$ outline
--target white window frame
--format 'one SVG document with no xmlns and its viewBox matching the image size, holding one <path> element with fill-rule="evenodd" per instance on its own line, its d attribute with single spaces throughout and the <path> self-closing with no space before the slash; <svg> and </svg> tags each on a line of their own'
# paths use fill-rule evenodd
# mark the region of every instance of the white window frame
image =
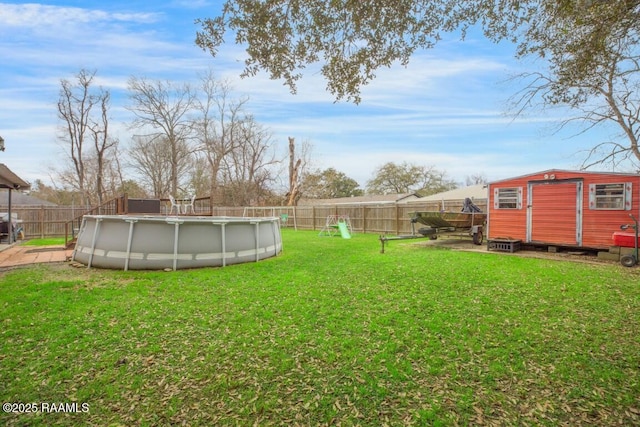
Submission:
<svg viewBox="0 0 640 427">
<path fill-rule="evenodd" d="M 506 187 L 502 188 L 494 188 L 494 208 L 502 210 L 515 210 L 522 209 L 522 187 Z M 505 206 L 507 204 L 510 206 Z"/>
<path fill-rule="evenodd" d="M 589 184 L 589 210 L 631 210 L 632 200 L 632 182 L 611 182 L 607 183 Z"/>
</svg>

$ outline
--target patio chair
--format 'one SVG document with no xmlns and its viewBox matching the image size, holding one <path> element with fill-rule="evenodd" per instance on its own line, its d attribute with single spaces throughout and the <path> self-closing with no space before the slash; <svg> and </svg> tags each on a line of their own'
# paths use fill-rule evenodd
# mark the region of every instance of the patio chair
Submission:
<svg viewBox="0 0 640 427">
<path fill-rule="evenodd" d="M 190 213 L 195 214 L 194 206 L 194 202 L 196 197 L 195 194 L 191 196 L 190 200 L 186 201 L 185 202 L 182 206 L 183 208 L 183 213 L 186 214 Z"/>
<path fill-rule="evenodd" d="M 173 212 L 175 208 L 176 211 L 176 214 L 180 214 L 181 212 L 181 207 L 180 203 L 176 202 L 175 198 L 173 196 L 169 196 L 170 204 L 171 202 L 171 207 L 169 213 L 170 216 Z"/>
</svg>

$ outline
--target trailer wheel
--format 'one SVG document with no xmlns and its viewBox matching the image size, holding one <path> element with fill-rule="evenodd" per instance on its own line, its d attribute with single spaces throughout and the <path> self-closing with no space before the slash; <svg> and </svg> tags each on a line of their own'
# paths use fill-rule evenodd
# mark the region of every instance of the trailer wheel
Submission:
<svg viewBox="0 0 640 427">
<path fill-rule="evenodd" d="M 477 233 L 473 234 L 473 243 L 476 245 L 481 245 L 483 242 L 483 233 L 480 229 Z"/>
<path fill-rule="evenodd" d="M 620 258 L 620 262 L 623 266 L 628 267 L 632 267 L 636 265 L 637 261 L 634 255 L 625 255 Z"/>
</svg>

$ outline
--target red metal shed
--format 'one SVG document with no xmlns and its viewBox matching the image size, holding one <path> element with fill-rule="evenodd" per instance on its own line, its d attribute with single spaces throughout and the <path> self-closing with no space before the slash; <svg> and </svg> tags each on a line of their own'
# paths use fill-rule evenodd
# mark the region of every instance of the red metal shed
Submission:
<svg viewBox="0 0 640 427">
<path fill-rule="evenodd" d="M 640 175 L 634 174 L 602 172 L 570 171 L 554 169 L 495 182 L 488 184 L 488 240 L 510 239 L 535 244 L 605 249 L 613 245 L 612 234 L 620 229 L 620 225 L 632 223 L 629 213 L 640 218 Z"/>
</svg>

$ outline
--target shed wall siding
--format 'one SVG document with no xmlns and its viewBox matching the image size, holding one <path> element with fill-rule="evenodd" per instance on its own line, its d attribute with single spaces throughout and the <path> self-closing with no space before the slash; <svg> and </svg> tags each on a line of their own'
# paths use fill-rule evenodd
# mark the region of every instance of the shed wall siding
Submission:
<svg viewBox="0 0 640 427">
<path fill-rule="evenodd" d="M 613 244 L 612 233 L 620 230 L 620 225 L 631 223 L 630 213 L 640 218 L 640 175 L 579 172 L 551 170 L 489 184 L 487 209 L 489 213 L 488 239 L 511 238 L 531 242 L 562 245 L 576 245 L 593 248 L 607 248 Z M 589 184 L 631 183 L 631 208 L 627 210 L 599 210 L 589 209 Z M 522 209 L 495 209 L 495 188 L 523 187 Z M 576 200 L 576 186 L 562 183 L 563 180 L 582 180 L 582 193 L 581 200 Z M 529 226 L 533 225 L 528 234 L 527 209 L 531 209 Z M 529 194 L 529 183 L 533 183 L 533 200 Z M 581 244 L 576 238 L 576 228 L 580 232 Z M 543 186 L 545 182 L 556 185 Z M 576 209 L 581 210 L 576 218 Z"/>
<path fill-rule="evenodd" d="M 633 223 L 628 214 L 633 214 L 637 219 L 640 215 L 640 177 L 631 175 L 624 177 L 617 175 L 609 176 L 590 176 L 588 180 L 585 180 L 585 188 L 583 204 L 584 208 L 583 221 L 583 245 L 589 247 L 607 247 L 613 245 L 612 236 L 613 232 L 620 231 L 620 225 Z M 631 195 L 632 193 L 631 210 L 595 210 L 589 209 L 589 197 L 588 184 L 622 183 L 623 182 L 630 182 L 632 185 Z"/>
<path fill-rule="evenodd" d="M 529 203 L 529 196 L 526 190 L 528 178 L 516 178 L 511 180 L 501 182 L 497 184 L 490 184 L 488 193 L 490 199 L 488 200 L 487 207 L 489 213 L 488 224 L 488 239 L 516 239 L 526 241 L 526 232 L 527 212 L 526 207 Z M 520 209 L 497 209 L 495 201 L 496 193 L 494 190 L 502 188 L 520 188 L 522 191 L 522 202 Z"/>
</svg>

